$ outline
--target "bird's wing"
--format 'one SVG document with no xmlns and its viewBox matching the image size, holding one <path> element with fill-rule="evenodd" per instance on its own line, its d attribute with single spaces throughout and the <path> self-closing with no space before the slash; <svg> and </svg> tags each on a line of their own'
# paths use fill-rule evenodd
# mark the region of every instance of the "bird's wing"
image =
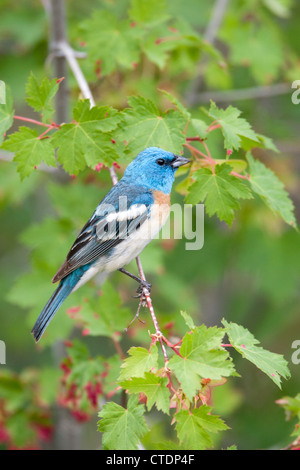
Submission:
<svg viewBox="0 0 300 470">
<path fill-rule="evenodd" d="M 125 188 L 121 186 L 122 192 L 122 198 L 127 198 L 127 205 L 128 209 L 124 207 L 124 202 L 120 204 L 120 190 L 116 190 L 117 184 L 98 206 L 91 218 L 88 221 L 79 234 L 71 248 L 63 264 L 52 279 L 52 282 L 56 282 L 62 279 L 81 266 L 91 263 L 102 256 L 125 239 L 145 222 L 149 216 L 150 208 L 154 198 L 150 192 L 146 192 L 144 188 Z"/>
</svg>

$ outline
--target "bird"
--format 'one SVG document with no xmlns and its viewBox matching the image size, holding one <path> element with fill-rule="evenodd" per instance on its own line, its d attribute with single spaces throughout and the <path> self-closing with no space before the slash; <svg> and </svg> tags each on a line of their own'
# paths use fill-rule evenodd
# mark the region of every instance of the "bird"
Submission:
<svg viewBox="0 0 300 470">
<path fill-rule="evenodd" d="M 158 233 L 168 218 L 170 211 L 170 195 L 176 172 L 179 167 L 187 164 L 191 161 L 184 157 L 162 149 L 158 147 L 149 147 L 139 153 L 126 168 L 122 177 L 110 190 L 99 204 L 90 218 L 84 226 L 75 240 L 68 253 L 65 260 L 52 279 L 53 283 L 59 282 L 58 286 L 46 304 L 39 316 L 31 332 L 36 342 L 40 340 L 46 328 L 67 297 L 100 272 L 110 273 L 118 270 L 139 282 L 138 292 L 142 293 L 144 287 L 151 288 L 151 284 L 126 271 L 124 267 L 140 254 L 145 247 Z"/>
</svg>

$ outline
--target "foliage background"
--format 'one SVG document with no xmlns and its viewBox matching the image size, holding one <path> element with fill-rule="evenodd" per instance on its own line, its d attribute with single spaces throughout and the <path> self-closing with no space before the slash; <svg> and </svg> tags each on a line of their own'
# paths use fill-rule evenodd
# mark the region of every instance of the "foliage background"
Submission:
<svg viewBox="0 0 300 470">
<path fill-rule="evenodd" d="M 214 217 L 205 219 L 205 244 L 200 252 L 185 251 L 183 241 L 153 242 L 142 255 L 144 269 L 153 285 L 154 304 L 158 307 L 163 326 L 175 321 L 174 332 L 181 331 L 180 309 L 188 311 L 198 324 L 219 325 L 223 317 L 247 327 L 266 348 L 284 355 L 289 362 L 291 378 L 280 391 L 255 368 L 238 357 L 233 357 L 242 379 L 232 378 L 214 393 L 214 409 L 231 428 L 217 445 L 222 448 L 234 444 L 243 449 L 283 447 L 289 443 L 294 423 L 285 421 L 283 412 L 274 402 L 284 395 L 294 396 L 299 390 L 299 365 L 291 364 L 292 342 L 299 338 L 299 270 L 300 260 L 299 235 L 257 200 L 244 203 L 231 228 Z M 199 95 L 190 105 L 196 116 L 202 116 L 198 106 L 207 104 L 208 96 L 220 106 L 236 105 L 259 133 L 271 136 L 279 149 L 279 154 L 258 148 L 256 155 L 277 173 L 286 186 L 296 207 L 296 217 L 299 221 L 299 107 L 291 102 L 291 82 L 300 78 L 300 48 L 298 37 L 300 7 L 295 0 L 230 0 L 214 46 L 220 53 L 186 45 L 182 46 L 168 41 L 158 54 L 149 41 L 148 49 L 137 55 L 136 64 L 121 51 L 119 61 L 112 63 L 110 49 L 103 47 L 102 64 L 97 63 L 99 50 L 86 47 L 97 39 L 101 45 L 97 27 L 93 30 L 87 21 L 95 11 L 103 8 L 121 20 L 136 2 L 95 0 L 83 3 L 76 0 L 68 0 L 67 5 L 69 39 L 76 49 L 87 50 L 90 58 L 82 62 L 83 69 L 91 84 L 97 103 L 108 104 L 120 109 L 127 105 L 127 95 L 142 94 L 164 108 L 166 102 L 157 89 L 165 88 L 187 102 L 203 56 Z M 33 414 L 45 406 L 45 412 L 39 421 L 41 431 L 55 423 L 50 441 L 37 444 L 51 448 L 96 448 L 100 443 L 94 419 L 81 425 L 56 400 L 61 374 L 58 367 L 66 353 L 63 338 L 78 338 L 88 346 L 93 355 L 115 354 L 114 345 L 110 337 L 83 337 L 80 328 L 73 329 L 73 321 L 64 312 L 97 287 L 91 284 L 78 299 L 70 299 L 52 324 L 43 344 L 37 348 L 30 334 L 32 325 L 52 290 L 50 279 L 65 255 L 76 234 L 110 186 L 109 172 L 86 170 L 74 179 L 62 180 L 47 172 L 37 171 L 21 183 L 14 163 L 0 161 L 0 303 L 1 319 L 0 338 L 6 342 L 8 364 L 0 366 L 3 375 L 9 370 L 22 374 L 26 384 L 20 391 L 20 383 L 9 384 L 9 398 L 12 408 L 18 400 L 32 408 Z M 52 74 L 51 64 L 45 62 L 48 52 L 48 25 L 43 4 L 37 0 L 2 0 L 0 7 L 0 78 L 10 85 L 15 102 L 16 114 L 36 117 L 25 101 L 25 85 L 31 71 L 39 77 Z M 165 12 L 188 32 L 193 29 L 203 36 L 212 12 L 212 2 L 199 0 L 169 0 L 164 11 L 159 10 L 147 23 L 155 38 L 173 34 L 159 20 Z M 104 306 L 116 322 L 119 302 L 130 320 L 137 306 L 131 297 L 136 286 L 118 273 L 111 276 L 107 289 L 111 298 Z M 287 91 L 278 95 L 234 101 L 234 90 L 274 85 L 286 83 Z M 129 336 L 124 334 L 120 344 L 124 352 L 134 345 L 147 344 L 147 329 L 151 326 L 149 316 L 145 312 L 146 326 L 136 325 Z M 9 426 L 17 447 L 27 446 L 32 437 L 20 412 Z M 169 438 L 168 429 L 158 412 L 152 415 L 156 437 Z M 78 88 L 69 73 L 70 103 L 78 98 Z M 29 386 L 36 377 L 40 384 L 41 404 Z M 213 156 L 222 153 L 220 140 L 217 135 L 212 148 Z M 227 101 L 220 99 L 219 91 L 229 92 Z M 183 202 L 182 196 L 174 192 L 173 201 Z M 145 444 L 151 447 L 153 436 L 148 435 Z M 110 22 L 107 18 L 108 31 L 103 39 L 110 37 Z M 51 418 L 48 414 L 48 403 L 51 408 Z M 16 122 L 11 131 L 18 129 Z"/>
</svg>

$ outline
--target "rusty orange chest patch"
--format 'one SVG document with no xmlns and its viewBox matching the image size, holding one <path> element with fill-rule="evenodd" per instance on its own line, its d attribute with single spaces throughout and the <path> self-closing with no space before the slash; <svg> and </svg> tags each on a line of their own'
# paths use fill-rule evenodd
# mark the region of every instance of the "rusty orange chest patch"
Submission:
<svg viewBox="0 0 300 470">
<path fill-rule="evenodd" d="M 154 199 L 154 203 L 156 204 L 169 205 L 170 207 L 170 194 L 166 194 L 161 191 L 153 191 Z"/>
<path fill-rule="evenodd" d="M 160 191 L 153 191 L 154 199 L 154 203 L 151 210 L 151 218 L 153 223 L 155 222 L 159 227 L 159 229 L 163 226 L 167 219 L 170 213 L 170 194 L 168 195 Z"/>
</svg>

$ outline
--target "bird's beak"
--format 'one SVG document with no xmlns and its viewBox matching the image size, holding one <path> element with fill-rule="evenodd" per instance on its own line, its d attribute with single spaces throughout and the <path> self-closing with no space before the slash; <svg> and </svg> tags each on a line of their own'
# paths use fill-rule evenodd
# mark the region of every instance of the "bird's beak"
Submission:
<svg viewBox="0 0 300 470">
<path fill-rule="evenodd" d="M 190 161 L 190 160 L 184 157 L 176 155 L 174 155 L 175 158 L 171 164 L 171 165 L 173 168 L 177 168 L 184 165 L 191 162 Z"/>
</svg>

